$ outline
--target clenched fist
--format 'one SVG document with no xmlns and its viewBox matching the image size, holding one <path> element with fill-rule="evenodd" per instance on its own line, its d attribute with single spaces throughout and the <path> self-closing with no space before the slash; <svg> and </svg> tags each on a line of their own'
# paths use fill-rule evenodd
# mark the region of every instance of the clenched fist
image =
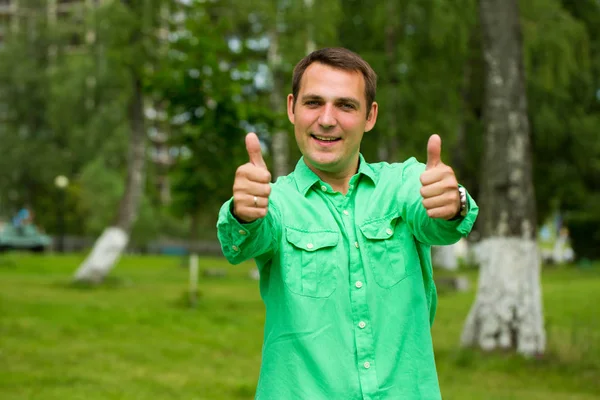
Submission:
<svg viewBox="0 0 600 400">
<path fill-rule="evenodd" d="M 460 209 L 460 195 L 458 189 L 458 183 L 453 170 L 450 166 L 445 165 L 441 160 L 441 139 L 439 135 L 432 135 L 429 139 L 427 147 L 427 158 L 426 171 L 421 174 L 420 179 L 422 185 L 420 192 L 423 198 L 423 204 L 429 217 L 449 220 L 456 216 Z"/>
<path fill-rule="evenodd" d="M 253 133 L 249 133 L 246 137 L 245 142 L 249 158 L 249 162 L 241 166 L 237 169 L 233 187 L 233 214 L 240 220 L 247 223 L 252 222 L 267 215 L 268 207 L 268 199 L 271 192 L 270 182 L 272 177 L 264 161 L 258 137 Z"/>
</svg>

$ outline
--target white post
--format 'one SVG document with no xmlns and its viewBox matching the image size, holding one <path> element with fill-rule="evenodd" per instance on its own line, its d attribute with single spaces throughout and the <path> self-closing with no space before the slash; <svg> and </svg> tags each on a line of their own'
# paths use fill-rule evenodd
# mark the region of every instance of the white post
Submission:
<svg viewBox="0 0 600 400">
<path fill-rule="evenodd" d="M 190 257 L 189 272 L 189 297 L 191 306 L 194 307 L 196 306 L 198 294 L 198 255 L 193 253 Z"/>
</svg>

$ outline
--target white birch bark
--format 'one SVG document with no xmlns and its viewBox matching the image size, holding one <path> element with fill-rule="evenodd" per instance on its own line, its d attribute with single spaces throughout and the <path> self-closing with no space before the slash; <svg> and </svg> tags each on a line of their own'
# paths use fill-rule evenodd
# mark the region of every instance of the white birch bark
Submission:
<svg viewBox="0 0 600 400">
<path fill-rule="evenodd" d="M 484 350 L 505 349 L 514 349 L 519 353 L 529 356 L 544 353 L 546 340 L 543 319 L 540 278 L 541 257 L 536 242 L 536 208 L 532 172 L 530 129 L 527 111 L 527 101 L 522 51 L 522 38 L 517 0 L 480 0 L 480 15 L 483 43 L 483 52 L 486 69 L 484 106 L 485 138 L 480 199 L 482 241 L 477 245 L 476 256 L 480 265 L 478 290 L 475 302 L 467 318 L 461 338 L 463 346 L 477 346 Z"/>
<path fill-rule="evenodd" d="M 285 111 L 285 103 L 283 93 L 282 57 L 279 48 L 279 26 L 282 22 L 282 14 L 278 5 L 275 27 L 271 32 L 270 39 L 270 45 L 268 53 L 268 62 L 273 78 L 273 87 L 270 96 L 270 104 L 273 110 L 279 115 L 284 115 Z M 288 132 L 277 123 L 272 138 L 273 174 L 273 179 L 289 174 L 289 143 Z"/>
<path fill-rule="evenodd" d="M 145 174 L 146 133 L 144 111 L 143 88 L 141 71 L 133 64 L 130 68 L 132 91 L 128 113 L 128 117 L 130 129 L 128 168 L 124 194 L 120 202 L 116 220 L 112 225 L 107 228 L 97 240 L 91 252 L 75 273 L 74 280 L 80 282 L 100 283 L 112 269 L 126 248 L 132 227 L 137 218 L 140 204 L 143 193 Z M 143 31 L 139 30 L 132 33 L 131 46 L 139 46 Z M 128 7 L 133 7 L 130 0 L 120 0 Z"/>
<path fill-rule="evenodd" d="M 103 232 L 94 245 L 93 249 L 84 262 L 76 272 L 75 277 L 75 281 L 83 281 L 95 284 L 101 283 L 108 272 L 117 262 L 128 244 L 128 234 L 122 229 L 118 227 L 108 227 Z"/>
<path fill-rule="evenodd" d="M 486 351 L 515 348 L 518 353 L 529 356 L 543 353 L 546 340 L 542 315 L 543 315 L 540 284 L 540 257 L 535 240 L 520 238 L 493 237 L 485 239 L 477 245 L 476 256 L 480 266 L 478 289 L 476 299 L 467 318 L 461 337 L 461 345 L 466 346 L 477 346 Z"/>
</svg>

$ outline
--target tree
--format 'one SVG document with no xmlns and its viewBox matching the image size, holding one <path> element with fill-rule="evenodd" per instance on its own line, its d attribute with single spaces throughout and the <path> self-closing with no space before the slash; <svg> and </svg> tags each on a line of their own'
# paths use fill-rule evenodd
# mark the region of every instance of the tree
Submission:
<svg viewBox="0 0 600 400">
<path fill-rule="evenodd" d="M 532 176 L 532 154 L 522 47 L 523 45 L 517 0 L 480 0 L 480 20 L 482 32 L 485 66 L 484 131 L 484 152 L 480 200 L 481 208 L 480 222 L 482 238 L 477 250 L 480 263 L 480 272 L 477 296 L 466 321 L 461 340 L 464 346 L 477 345 L 485 350 L 515 348 L 520 354 L 531 355 L 543 353 L 545 348 L 545 335 L 541 299 L 540 272 L 540 260 L 536 239 L 536 216 L 535 197 Z"/>
<path fill-rule="evenodd" d="M 129 152 L 126 185 L 114 223 L 106 229 L 97 240 L 90 254 L 75 273 L 75 281 L 97 283 L 101 282 L 113 267 L 128 244 L 131 228 L 137 217 L 144 186 L 146 135 L 144 109 L 144 86 L 146 78 L 146 71 L 153 60 L 153 52 L 158 46 L 158 30 L 161 26 L 161 15 L 166 8 L 166 2 L 159 0 L 148 1 L 141 3 L 130 0 L 123 0 L 107 7 L 113 7 L 112 11 L 119 20 L 114 22 L 121 23 L 122 35 L 119 39 L 123 47 L 121 68 L 128 77 L 129 89 L 125 92 L 129 94 L 127 118 L 129 125 Z M 118 48 L 112 47 L 111 51 L 118 51 Z"/>
<path fill-rule="evenodd" d="M 190 4 L 184 8 L 186 17 L 173 31 L 177 33 L 169 44 L 169 50 L 162 58 L 158 72 L 151 81 L 152 95 L 163 106 L 168 116 L 169 145 L 178 152 L 171 170 L 173 201 L 171 208 L 180 217 L 191 217 L 191 239 L 197 239 L 201 231 L 205 239 L 211 232 L 210 228 L 199 230 L 201 225 L 216 226 L 216 219 L 220 205 L 231 196 L 231 185 L 237 166 L 248 161 L 244 143 L 245 127 L 269 122 L 266 110 L 256 101 L 257 95 L 252 81 L 253 75 L 244 44 L 239 32 L 243 29 L 242 24 L 232 24 L 231 18 L 224 15 L 234 9 L 221 2 Z M 205 26 L 212 26 L 208 32 Z"/>
</svg>

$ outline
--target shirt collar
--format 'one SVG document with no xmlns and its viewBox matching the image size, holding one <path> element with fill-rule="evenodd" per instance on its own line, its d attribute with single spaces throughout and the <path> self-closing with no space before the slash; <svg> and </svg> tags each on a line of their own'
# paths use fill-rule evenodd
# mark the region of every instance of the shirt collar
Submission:
<svg viewBox="0 0 600 400">
<path fill-rule="evenodd" d="M 301 157 L 296 166 L 294 171 L 294 175 L 297 185 L 298 190 L 305 196 L 309 189 L 316 183 L 320 181 L 320 179 L 306 164 L 303 157 Z M 359 153 L 359 169 L 357 174 L 367 176 L 375 184 L 377 184 L 377 176 L 369 164 L 365 161 L 363 156 Z"/>
</svg>

